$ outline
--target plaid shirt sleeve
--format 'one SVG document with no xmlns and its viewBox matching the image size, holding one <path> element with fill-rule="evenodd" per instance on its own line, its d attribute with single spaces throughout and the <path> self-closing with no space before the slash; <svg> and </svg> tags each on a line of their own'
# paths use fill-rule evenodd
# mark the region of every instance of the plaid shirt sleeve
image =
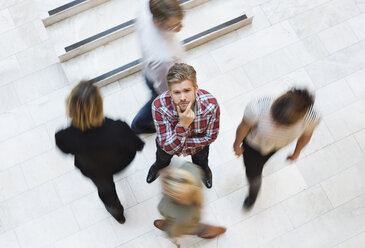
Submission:
<svg viewBox="0 0 365 248">
<path fill-rule="evenodd" d="M 186 129 L 179 122 L 174 128 L 168 119 L 166 114 L 158 108 L 161 104 L 160 100 L 156 99 L 152 106 L 152 113 L 156 130 L 157 136 L 156 138 L 158 143 L 163 150 L 169 154 L 173 155 L 180 152 L 183 148 L 186 140 L 186 136 L 188 136 L 190 129 L 190 127 Z"/>
<path fill-rule="evenodd" d="M 218 135 L 219 131 L 220 111 L 219 105 L 217 104 L 216 104 L 214 109 L 213 109 L 211 118 L 207 124 L 206 132 L 204 137 L 192 137 L 186 138 L 186 143 L 188 147 L 197 147 L 206 146 L 210 144 L 215 141 Z"/>
</svg>

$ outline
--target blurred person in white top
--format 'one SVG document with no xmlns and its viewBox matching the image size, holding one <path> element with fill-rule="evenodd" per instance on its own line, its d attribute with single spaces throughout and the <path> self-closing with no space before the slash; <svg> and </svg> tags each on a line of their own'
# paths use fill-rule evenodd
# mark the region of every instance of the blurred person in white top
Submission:
<svg viewBox="0 0 365 248">
<path fill-rule="evenodd" d="M 264 97 L 251 101 L 246 107 L 242 121 L 238 127 L 236 133 L 236 138 L 233 147 L 234 151 L 237 156 L 243 155 L 244 164 L 246 168 L 246 175 L 249 182 L 249 193 L 244 202 L 244 207 L 249 210 L 255 202 L 261 185 L 261 176 L 264 165 L 274 153 L 297 139 L 295 150 L 287 159 L 293 161 L 298 158 L 303 148 L 307 145 L 311 138 L 314 130 L 318 125 L 320 121 L 319 113 L 313 108 L 314 102 L 314 97 L 305 89 L 297 89 L 293 88 L 277 98 L 268 97 Z"/>
<path fill-rule="evenodd" d="M 177 39 L 176 34 L 182 29 L 183 10 L 178 0 L 142 0 L 142 4 L 137 15 L 137 30 L 142 53 L 143 72 L 147 86 L 151 89 L 151 98 L 140 110 L 135 117 L 131 125 L 133 130 L 137 133 L 151 133 L 155 132 L 152 116 L 151 107 L 152 102 L 158 95 L 167 90 L 167 81 L 166 77 L 169 69 L 173 64 L 182 62 L 184 54 L 183 44 Z"/>
</svg>

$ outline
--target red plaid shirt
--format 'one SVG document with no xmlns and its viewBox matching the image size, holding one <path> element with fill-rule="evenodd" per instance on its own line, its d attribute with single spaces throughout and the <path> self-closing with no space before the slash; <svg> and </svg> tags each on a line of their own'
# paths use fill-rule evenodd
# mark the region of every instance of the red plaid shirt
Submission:
<svg viewBox="0 0 365 248">
<path fill-rule="evenodd" d="M 176 107 L 171 96 L 167 90 L 155 99 L 152 105 L 152 113 L 157 134 L 156 140 L 162 149 L 169 154 L 174 155 L 192 155 L 200 151 L 203 147 L 208 145 L 216 139 L 219 131 L 219 124 L 220 110 L 216 99 L 211 94 L 204 90 L 198 89 L 197 92 L 194 107 L 195 118 L 188 128 L 186 128 L 180 124 Z"/>
</svg>

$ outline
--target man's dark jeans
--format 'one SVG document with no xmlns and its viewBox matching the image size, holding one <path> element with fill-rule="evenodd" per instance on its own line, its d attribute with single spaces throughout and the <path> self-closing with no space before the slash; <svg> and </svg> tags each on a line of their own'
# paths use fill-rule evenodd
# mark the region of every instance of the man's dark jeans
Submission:
<svg viewBox="0 0 365 248">
<path fill-rule="evenodd" d="M 152 111 L 151 107 L 154 100 L 158 95 L 157 93 L 153 87 L 153 82 L 151 81 L 145 76 L 145 80 L 148 87 L 150 88 L 151 92 L 151 97 L 149 101 L 142 107 L 134 118 L 132 122 L 131 127 L 135 132 L 142 132 L 149 129 L 154 126 L 153 121 L 152 115 Z"/>
<path fill-rule="evenodd" d="M 201 150 L 195 154 L 191 155 L 193 163 L 201 167 L 204 172 L 208 167 L 209 146 L 210 145 L 206 146 Z M 157 149 L 156 154 L 156 161 L 154 165 L 159 169 L 161 169 L 169 165 L 173 156 L 165 152 L 156 142 Z"/>
</svg>

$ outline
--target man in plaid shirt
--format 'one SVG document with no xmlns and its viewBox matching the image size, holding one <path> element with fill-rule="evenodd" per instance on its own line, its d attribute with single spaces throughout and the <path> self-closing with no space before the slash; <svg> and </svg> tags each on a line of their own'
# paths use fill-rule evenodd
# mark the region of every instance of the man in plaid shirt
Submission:
<svg viewBox="0 0 365 248">
<path fill-rule="evenodd" d="M 156 98 L 152 105 L 152 113 L 157 134 L 156 141 L 157 150 L 156 155 L 156 161 L 150 168 L 147 178 L 147 182 L 151 183 L 157 178 L 159 170 L 169 165 L 173 155 L 191 155 L 193 163 L 199 165 L 203 170 L 205 174 L 204 183 L 208 188 L 212 188 L 212 175 L 208 163 L 209 146 L 217 137 L 219 130 L 219 122 L 220 110 L 217 101 L 211 94 L 204 90 L 198 89 L 196 81 L 196 73 L 193 67 L 182 63 L 177 63 L 169 69 L 167 77 L 168 90 Z"/>
</svg>

